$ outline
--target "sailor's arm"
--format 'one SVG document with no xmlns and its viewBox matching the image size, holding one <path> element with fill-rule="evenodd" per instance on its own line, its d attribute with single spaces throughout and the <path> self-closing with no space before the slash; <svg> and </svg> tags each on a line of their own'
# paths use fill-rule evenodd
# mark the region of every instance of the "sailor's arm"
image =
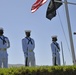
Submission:
<svg viewBox="0 0 76 75">
<path fill-rule="evenodd" d="M 33 48 L 35 48 L 35 41 L 33 39 Z"/>
<path fill-rule="evenodd" d="M 52 42 L 51 47 L 52 53 L 55 54 L 56 52 L 56 50 L 54 49 L 56 49 L 54 45 L 53 44 Z"/>
<path fill-rule="evenodd" d="M 4 48 L 6 49 L 10 47 L 10 42 L 8 38 L 6 36 L 4 42 L 6 43 L 3 44 L 3 48 Z"/>
<path fill-rule="evenodd" d="M 22 47 L 24 54 L 27 52 L 27 47 L 26 40 L 24 39 L 22 39 Z"/>
<path fill-rule="evenodd" d="M 7 48 L 11 47 L 10 46 L 10 42 L 8 38 L 7 39 Z"/>
<path fill-rule="evenodd" d="M 58 43 L 58 49 L 60 52 L 60 47 Z"/>
</svg>

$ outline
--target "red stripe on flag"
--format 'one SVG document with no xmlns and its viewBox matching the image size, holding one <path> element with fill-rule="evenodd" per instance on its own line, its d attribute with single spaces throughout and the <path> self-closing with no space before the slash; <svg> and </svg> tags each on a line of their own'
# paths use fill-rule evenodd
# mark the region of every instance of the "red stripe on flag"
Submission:
<svg viewBox="0 0 76 75">
<path fill-rule="evenodd" d="M 47 0 L 38 0 L 32 5 L 31 12 L 33 13 L 41 6 L 47 2 Z"/>
</svg>

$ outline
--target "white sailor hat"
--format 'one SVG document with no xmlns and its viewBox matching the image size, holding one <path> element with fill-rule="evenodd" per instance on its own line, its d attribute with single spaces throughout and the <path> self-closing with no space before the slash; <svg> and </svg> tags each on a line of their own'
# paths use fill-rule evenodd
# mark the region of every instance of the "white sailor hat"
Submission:
<svg viewBox="0 0 76 75">
<path fill-rule="evenodd" d="M 31 30 L 25 30 L 25 32 L 29 32 L 30 34 Z"/>
<path fill-rule="evenodd" d="M 3 28 L 1 26 L 0 29 L 1 30 L 3 31 Z"/>
<path fill-rule="evenodd" d="M 51 39 L 56 38 L 58 37 L 55 35 L 51 37 L 53 38 Z"/>
</svg>

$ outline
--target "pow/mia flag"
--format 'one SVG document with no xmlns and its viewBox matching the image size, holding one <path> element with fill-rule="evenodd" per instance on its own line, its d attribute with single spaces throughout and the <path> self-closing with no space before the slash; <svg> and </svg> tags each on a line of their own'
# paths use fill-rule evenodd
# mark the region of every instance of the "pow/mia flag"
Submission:
<svg viewBox="0 0 76 75">
<path fill-rule="evenodd" d="M 46 13 L 46 18 L 48 18 L 50 20 L 54 17 L 56 16 L 56 11 L 62 4 L 63 3 L 55 2 L 56 1 L 63 1 L 61 0 L 50 0 Z"/>
<path fill-rule="evenodd" d="M 46 14 L 46 18 L 48 18 L 50 20 L 54 17 L 56 16 L 56 11 L 55 7 L 54 0 L 51 0 L 49 3 Z"/>
</svg>

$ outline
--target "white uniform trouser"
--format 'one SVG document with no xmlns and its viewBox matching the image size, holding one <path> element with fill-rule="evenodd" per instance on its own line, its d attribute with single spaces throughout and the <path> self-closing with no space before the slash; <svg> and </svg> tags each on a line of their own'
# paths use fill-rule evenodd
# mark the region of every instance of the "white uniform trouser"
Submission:
<svg viewBox="0 0 76 75">
<path fill-rule="evenodd" d="M 57 65 L 58 65 L 62 64 L 60 62 L 60 54 L 61 53 L 57 52 Z"/>
<path fill-rule="evenodd" d="M 29 66 L 35 66 L 35 57 L 34 52 L 28 52 L 28 61 L 27 62 Z M 26 57 L 25 59 L 25 64 L 26 62 Z"/>
<path fill-rule="evenodd" d="M 55 56 L 54 54 L 52 60 L 53 61 L 53 65 L 55 65 L 56 62 L 56 65 L 60 65 L 60 55 L 58 51 Z"/>
<path fill-rule="evenodd" d="M 0 50 L 0 68 L 4 67 L 2 68 L 8 68 L 8 55 L 6 51 Z"/>
</svg>

